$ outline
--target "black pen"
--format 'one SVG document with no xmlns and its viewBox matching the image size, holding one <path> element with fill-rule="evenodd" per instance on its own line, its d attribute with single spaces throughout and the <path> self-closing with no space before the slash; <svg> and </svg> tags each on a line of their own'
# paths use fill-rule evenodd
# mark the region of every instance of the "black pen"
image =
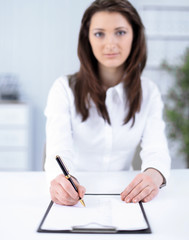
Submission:
<svg viewBox="0 0 189 240">
<path fill-rule="evenodd" d="M 69 173 L 69 172 L 61 159 L 60 156 L 57 155 L 56 158 L 56 160 L 58 163 L 66 178 L 67 179 L 68 179 L 74 188 L 77 193 L 78 191 L 78 190 Z M 79 200 L 84 207 L 85 207 L 85 204 L 83 200 L 79 197 Z"/>
</svg>

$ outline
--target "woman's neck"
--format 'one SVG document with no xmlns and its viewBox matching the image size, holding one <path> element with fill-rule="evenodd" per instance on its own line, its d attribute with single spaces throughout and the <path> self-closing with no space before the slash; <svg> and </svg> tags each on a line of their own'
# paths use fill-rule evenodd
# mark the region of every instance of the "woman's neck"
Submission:
<svg viewBox="0 0 189 240">
<path fill-rule="evenodd" d="M 123 75 L 123 69 L 122 67 L 116 68 L 104 68 L 103 66 L 99 66 L 99 74 L 103 84 L 104 89 L 107 90 L 107 89 L 116 85 L 121 82 Z"/>
</svg>

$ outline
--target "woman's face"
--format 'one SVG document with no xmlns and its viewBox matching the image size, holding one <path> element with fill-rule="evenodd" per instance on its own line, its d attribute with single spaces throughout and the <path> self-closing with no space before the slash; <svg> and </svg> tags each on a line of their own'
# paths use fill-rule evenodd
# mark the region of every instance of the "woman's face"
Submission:
<svg viewBox="0 0 189 240">
<path fill-rule="evenodd" d="M 131 26 L 125 17 L 121 14 L 117 12 L 108 12 L 103 11 L 95 13 L 92 17 L 89 29 L 89 41 L 91 45 L 93 53 L 96 58 L 98 62 L 102 67 L 109 68 L 117 68 L 123 65 L 130 53 L 132 47 L 133 35 L 133 31 Z"/>
</svg>

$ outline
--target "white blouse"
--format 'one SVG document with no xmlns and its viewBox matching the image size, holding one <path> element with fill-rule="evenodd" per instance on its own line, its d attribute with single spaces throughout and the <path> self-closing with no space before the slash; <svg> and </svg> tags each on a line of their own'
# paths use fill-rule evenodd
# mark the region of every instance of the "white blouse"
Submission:
<svg viewBox="0 0 189 240">
<path fill-rule="evenodd" d="M 55 158 L 56 155 L 60 155 L 66 164 L 72 175 L 76 171 L 119 171 L 131 169 L 132 162 L 137 147 L 140 143 L 142 149 L 140 153 L 142 161 L 141 172 L 148 168 L 155 168 L 161 172 L 166 179 L 168 178 L 170 169 L 170 158 L 168 150 L 167 143 L 164 131 L 165 125 L 162 116 L 163 105 L 160 94 L 155 84 L 147 79 L 142 78 L 142 90 L 143 98 L 140 112 L 136 114 L 135 123 L 131 128 L 132 120 L 125 125 L 122 124 L 128 110 L 125 106 L 125 95 L 123 89 L 123 82 L 107 90 L 105 103 L 111 120 L 110 126 L 98 113 L 94 104 L 91 99 L 91 108 L 89 114 L 89 118 L 83 122 L 81 115 L 77 113 L 74 103 L 74 96 L 69 84 L 67 77 L 61 77 L 55 81 L 49 93 L 45 114 L 47 119 L 46 126 L 46 154 L 45 169 L 50 180 L 56 177 L 61 172 Z"/>
</svg>

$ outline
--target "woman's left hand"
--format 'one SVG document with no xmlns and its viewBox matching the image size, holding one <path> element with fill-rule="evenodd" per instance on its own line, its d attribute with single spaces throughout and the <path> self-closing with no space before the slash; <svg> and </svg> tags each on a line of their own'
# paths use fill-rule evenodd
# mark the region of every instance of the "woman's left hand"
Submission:
<svg viewBox="0 0 189 240">
<path fill-rule="evenodd" d="M 160 172 L 155 169 L 151 168 L 149 168 L 144 172 L 137 175 L 134 179 L 125 189 L 121 194 L 121 199 L 127 203 L 134 202 L 132 203 L 136 203 L 140 201 L 146 202 L 150 201 L 158 194 L 159 190 L 159 188 L 163 182 L 163 177 L 160 173 Z"/>
</svg>

